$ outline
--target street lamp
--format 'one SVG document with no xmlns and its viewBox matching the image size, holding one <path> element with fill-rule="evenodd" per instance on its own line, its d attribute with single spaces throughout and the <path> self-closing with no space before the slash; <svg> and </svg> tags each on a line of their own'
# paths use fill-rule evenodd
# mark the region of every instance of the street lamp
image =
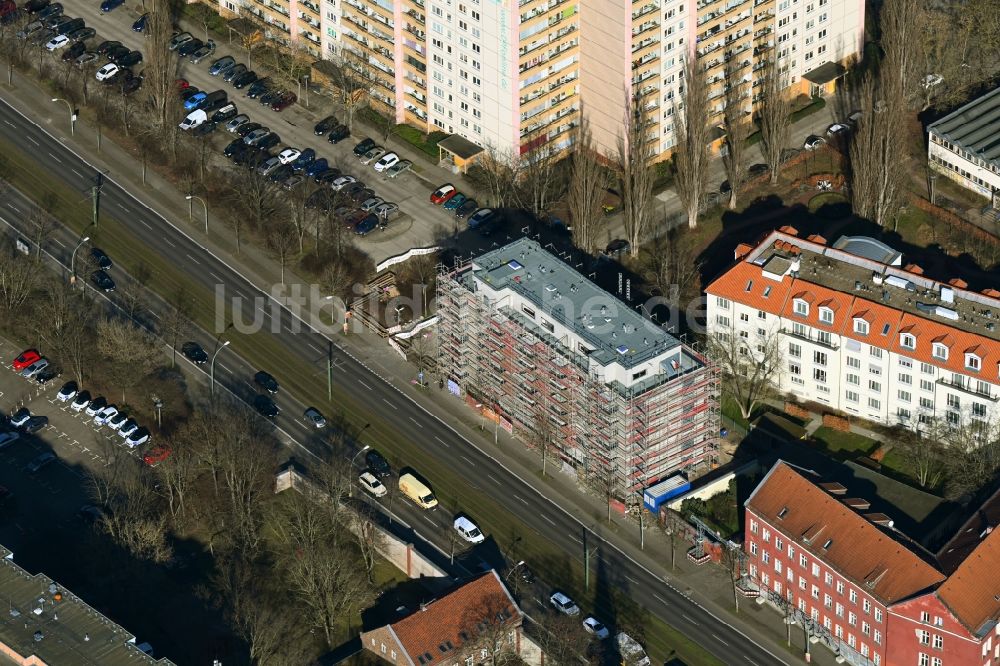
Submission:
<svg viewBox="0 0 1000 666">
<path fill-rule="evenodd" d="M 513 567 L 511 569 L 505 577 L 505 582 L 509 580 L 510 576 L 519 568 L 525 564 L 525 560 L 521 560 Z"/>
<path fill-rule="evenodd" d="M 363 453 L 371 448 L 371 445 L 366 445 L 358 451 L 352 458 L 350 462 L 350 467 L 353 468 L 356 460 L 358 456 L 359 456 Z"/>
<path fill-rule="evenodd" d="M 68 109 L 70 113 L 70 118 L 71 136 L 75 136 L 75 124 L 77 117 L 77 115 L 71 104 L 68 100 L 61 98 L 52 98 L 51 101 L 54 102 L 62 102 L 66 104 Z"/>
<path fill-rule="evenodd" d="M 215 384 L 214 379 L 214 367 L 216 358 L 221 351 L 230 344 L 231 340 L 225 340 L 219 348 L 215 352 L 212 357 L 210 367 L 210 394 L 214 399 L 214 388 Z"/>
<path fill-rule="evenodd" d="M 185 197 L 189 202 L 189 221 L 193 221 L 193 213 L 191 201 L 196 200 L 200 202 L 204 210 L 204 217 L 205 233 L 209 234 L 208 223 L 208 215 L 207 204 L 202 198 L 192 194 Z"/>
<path fill-rule="evenodd" d="M 348 480 L 349 485 L 348 494 L 349 498 L 353 496 L 353 476 L 354 464 L 357 458 L 363 453 L 371 448 L 371 445 L 366 445 L 358 451 L 352 458 L 350 462 L 350 470 Z M 366 424 L 362 431 L 367 428 L 371 424 Z"/>
<path fill-rule="evenodd" d="M 84 236 L 79 242 L 74 249 L 71 256 L 71 276 L 70 283 L 75 284 L 76 277 L 75 270 L 75 257 L 77 252 L 81 246 L 85 243 L 90 240 L 90 236 Z"/>
</svg>

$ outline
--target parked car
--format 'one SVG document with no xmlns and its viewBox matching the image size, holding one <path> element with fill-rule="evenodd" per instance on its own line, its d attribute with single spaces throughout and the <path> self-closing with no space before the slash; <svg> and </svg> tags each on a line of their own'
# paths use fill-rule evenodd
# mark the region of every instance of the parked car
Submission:
<svg viewBox="0 0 1000 666">
<path fill-rule="evenodd" d="M 120 426 L 117 431 L 119 435 L 124 439 L 126 439 L 131 435 L 138 430 L 140 426 L 134 418 L 128 418 Z"/>
<path fill-rule="evenodd" d="M 278 158 L 281 164 L 289 164 L 293 162 L 301 155 L 301 151 L 295 148 L 290 147 L 283 150 L 279 153 Z"/>
<path fill-rule="evenodd" d="M 73 411 L 82 411 L 91 402 L 91 394 L 85 390 L 77 393 L 70 406 Z"/>
<path fill-rule="evenodd" d="M 277 99 L 272 102 L 271 107 L 272 111 L 280 112 L 292 105 L 297 101 L 297 94 L 290 92 L 285 92 Z"/>
<path fill-rule="evenodd" d="M 292 163 L 293 170 L 297 172 L 306 170 L 316 158 L 316 151 L 311 148 L 305 148 L 296 159 Z"/>
<path fill-rule="evenodd" d="M 583 627 L 586 632 L 593 635 L 600 640 L 604 640 L 608 638 L 610 634 L 606 626 L 595 618 L 591 616 L 586 618 L 583 622 Z"/>
<path fill-rule="evenodd" d="M 224 156 L 233 160 L 234 164 L 239 162 L 245 152 L 250 149 L 241 139 L 237 137 L 231 143 L 227 145 L 223 152 Z"/>
<path fill-rule="evenodd" d="M 825 139 L 817 135 L 811 135 L 807 137 L 803 145 L 803 148 L 808 151 L 813 151 L 819 148 L 826 143 Z"/>
<path fill-rule="evenodd" d="M 458 192 L 454 185 L 450 184 L 445 184 L 440 187 L 430 195 L 430 202 L 435 205 L 442 205 L 457 194 Z"/>
<path fill-rule="evenodd" d="M 250 85 L 247 92 L 247 98 L 255 99 L 268 92 L 272 86 L 272 83 L 270 77 L 262 77 L 264 78 L 259 78 Z"/>
<path fill-rule="evenodd" d="M 188 58 L 189 62 L 193 64 L 198 64 L 208 57 L 214 54 L 217 46 L 213 40 L 209 40 L 197 49 L 191 52 Z"/>
<path fill-rule="evenodd" d="M 325 135 L 340 123 L 335 115 L 329 115 L 318 122 L 314 127 L 314 134 L 318 136 Z"/>
<path fill-rule="evenodd" d="M 205 364 L 209 359 L 208 353 L 197 342 L 189 341 L 183 344 L 181 350 L 184 356 L 193 363 L 200 365 Z"/>
<path fill-rule="evenodd" d="M 198 127 L 208 120 L 207 114 L 204 110 L 196 109 L 186 116 L 178 126 L 183 130 L 190 130 Z"/>
<path fill-rule="evenodd" d="M 302 184 L 306 179 L 304 175 L 293 173 L 281 182 L 283 189 L 290 191 Z M 290 168 L 291 168 L 291 165 L 285 165 Z"/>
<path fill-rule="evenodd" d="M 397 204 L 390 202 L 385 202 L 378 205 L 372 212 L 378 216 L 382 220 L 387 220 L 400 209 Z"/>
<path fill-rule="evenodd" d="M 97 288 L 106 293 L 109 293 L 115 291 L 116 285 L 113 279 L 103 270 L 96 270 L 91 275 L 91 280 L 95 286 Z"/>
<path fill-rule="evenodd" d="M 400 160 L 399 156 L 393 151 L 382 156 L 373 166 L 374 170 L 377 172 L 384 172 L 393 166 L 395 166 Z"/>
<path fill-rule="evenodd" d="M 63 4 L 57 2 L 49 4 L 37 12 L 35 15 L 37 19 L 44 19 L 53 16 L 62 15 L 64 10 Z M 3 15 L 6 16 L 14 12 L 10 12 Z M 10 7 L 9 3 L 3 6 Z M 14 8 L 16 9 L 16 4 L 14 4 Z"/>
<path fill-rule="evenodd" d="M 353 151 L 356 156 L 360 157 L 376 146 L 375 141 L 370 138 L 364 138 L 354 147 Z"/>
<path fill-rule="evenodd" d="M 23 427 L 23 431 L 27 434 L 33 434 L 45 428 L 49 423 L 48 417 L 43 415 L 36 416 L 32 416 Z"/>
<path fill-rule="evenodd" d="M 40 385 L 46 385 L 52 380 L 61 376 L 62 372 L 59 368 L 50 365 L 34 376 L 34 380 Z"/>
<path fill-rule="evenodd" d="M 239 114 L 229 119 L 224 129 L 231 133 L 236 133 L 242 125 L 249 123 L 249 117 L 245 114 Z"/>
<path fill-rule="evenodd" d="M 328 168 L 316 174 L 313 178 L 315 183 L 319 185 L 327 185 L 331 183 L 341 176 L 342 172 L 338 169 L 334 168 Z"/>
<path fill-rule="evenodd" d="M 150 440 L 150 433 L 148 429 L 144 427 L 140 427 L 136 429 L 126 437 L 126 444 L 131 448 L 135 448 L 144 444 Z"/>
<path fill-rule="evenodd" d="M 353 176 L 345 175 L 338 178 L 331 183 L 331 187 L 334 191 L 338 191 L 342 190 L 346 187 L 357 182 Z"/>
<path fill-rule="evenodd" d="M 213 62 L 209 69 L 209 74 L 212 76 L 219 76 L 237 63 L 232 56 L 223 56 Z"/>
<path fill-rule="evenodd" d="M 72 42 L 77 43 L 81 43 L 96 36 L 96 30 L 91 27 L 84 27 L 73 31 L 67 35 Z"/>
<path fill-rule="evenodd" d="M 376 229 L 379 225 L 379 219 L 376 214 L 372 213 L 365 214 L 365 211 L 359 211 L 364 217 L 354 225 L 354 229 L 355 233 L 361 236 L 364 236 Z"/>
<path fill-rule="evenodd" d="M 30 14 L 36 14 L 42 10 L 50 4 L 50 0 L 28 0 L 23 7 L 24 11 Z"/>
<path fill-rule="evenodd" d="M 181 46 L 195 38 L 188 32 L 180 32 L 172 37 L 168 45 L 169 50 L 174 51 L 181 47 Z"/>
<path fill-rule="evenodd" d="M 574 616 L 580 613 L 579 607 L 567 596 L 561 592 L 557 591 L 550 596 L 550 603 L 556 610 L 565 615 Z"/>
<path fill-rule="evenodd" d="M 46 451 L 35 458 L 24 467 L 24 472 L 31 474 L 37 473 L 42 469 L 51 463 L 56 460 L 56 455 L 50 451 Z"/>
<path fill-rule="evenodd" d="M 271 132 L 256 143 L 257 147 L 263 150 L 269 150 L 281 143 L 280 137 L 276 132 Z"/>
<path fill-rule="evenodd" d="M 172 449 L 168 446 L 161 444 L 149 450 L 143 457 L 143 462 L 148 465 L 153 466 L 162 462 L 169 458 L 172 453 Z"/>
<path fill-rule="evenodd" d="M 361 488 L 372 495 L 377 498 L 385 496 L 388 492 L 388 490 L 383 483 L 370 472 L 366 471 L 360 475 L 358 481 Z"/>
<path fill-rule="evenodd" d="M 486 223 L 492 219 L 495 213 L 493 209 L 486 208 L 482 208 L 468 218 L 468 226 L 471 228 L 475 228 Z"/>
<path fill-rule="evenodd" d="M 31 417 L 30 409 L 25 408 L 20 408 L 10 417 L 10 424 L 15 427 L 20 428 L 26 424 Z"/>
<path fill-rule="evenodd" d="M 130 49 L 126 46 L 120 44 L 110 48 L 105 54 L 109 61 L 114 62 L 130 53 Z"/>
<path fill-rule="evenodd" d="M 485 541 L 485 537 L 478 527 L 470 520 L 463 516 L 456 518 L 453 525 L 457 533 L 465 540 L 471 543 L 477 544 Z"/>
<path fill-rule="evenodd" d="M 375 208 L 384 203 L 384 199 L 380 197 L 374 196 L 366 199 L 360 204 L 359 208 L 366 212 L 372 212 Z"/>
<path fill-rule="evenodd" d="M 345 194 L 353 200 L 356 205 L 368 199 L 374 197 L 374 190 L 364 187 L 364 183 L 355 183 L 344 190 Z"/>
<path fill-rule="evenodd" d="M 77 41 L 69 46 L 61 55 L 61 60 L 65 62 L 75 61 L 79 57 L 86 51 L 86 47 L 85 43 L 81 41 Z"/>
<path fill-rule="evenodd" d="M 235 132 L 236 135 L 242 139 L 250 133 L 263 127 L 261 123 L 255 122 L 250 122 L 240 126 Z"/>
<path fill-rule="evenodd" d="M 85 409 L 86 415 L 93 417 L 106 408 L 108 404 L 107 400 L 103 396 L 99 396 L 91 401 Z"/>
<path fill-rule="evenodd" d="M 386 478 L 391 476 L 391 468 L 386 458 L 375 449 L 370 449 L 367 453 L 365 459 L 367 469 L 378 478 Z"/>
<path fill-rule="evenodd" d="M 254 71 L 247 71 L 238 75 L 231 80 L 231 84 L 236 89 L 241 89 L 251 84 L 257 80 L 258 76 Z"/>
<path fill-rule="evenodd" d="M 310 407 L 305 410 L 304 415 L 305 420 L 316 428 L 319 429 L 325 428 L 327 424 L 327 420 L 317 408 L 313 407 Z"/>
<path fill-rule="evenodd" d="M 50 51 L 54 51 L 62 48 L 70 43 L 70 39 L 68 36 L 60 34 L 49 40 L 45 45 L 46 50 Z"/>
<path fill-rule="evenodd" d="M 325 158 L 318 158 L 312 160 L 305 168 L 305 174 L 309 177 L 314 177 L 318 174 L 328 170 L 329 166 L 328 160 Z"/>
<path fill-rule="evenodd" d="M 235 104 L 230 102 L 215 111 L 211 117 L 212 122 L 218 123 L 222 123 L 230 120 L 238 115 L 238 110 Z"/>
<path fill-rule="evenodd" d="M 109 270 L 113 267 L 113 263 L 111 259 L 101 248 L 93 247 L 90 252 L 91 261 L 93 265 L 102 270 Z"/>
<path fill-rule="evenodd" d="M 380 146 L 375 146 L 360 157 L 361 164 L 368 164 L 379 159 L 386 154 L 386 150 Z"/>
<path fill-rule="evenodd" d="M 478 209 L 478 202 L 474 199 L 466 199 L 460 206 L 456 208 L 454 214 L 457 219 L 464 219 Z"/>
<path fill-rule="evenodd" d="M 262 139 L 270 134 L 269 128 L 265 127 L 259 127 L 247 133 L 243 137 L 244 142 L 248 145 L 255 145 Z"/>
<path fill-rule="evenodd" d="M 78 56 L 74 62 L 77 67 L 82 68 L 90 65 L 100 59 L 99 55 L 92 51 L 86 51 L 79 56 Z"/>
<path fill-rule="evenodd" d="M 111 49 L 122 46 L 122 43 L 118 41 L 104 41 L 98 45 L 95 49 L 96 52 L 101 55 L 106 55 Z"/>
<path fill-rule="evenodd" d="M 49 366 L 49 362 L 46 358 L 42 357 L 22 370 L 20 374 L 26 379 L 30 379 Z"/>
<path fill-rule="evenodd" d="M 246 65 L 239 63 L 227 68 L 221 75 L 222 79 L 227 82 L 232 81 L 237 76 L 249 71 Z"/>
<path fill-rule="evenodd" d="M 107 427 L 114 431 L 119 431 L 124 424 L 129 421 L 128 415 L 123 411 L 119 411 L 118 413 L 108 419 L 106 422 Z"/>
<path fill-rule="evenodd" d="M 461 192 L 457 193 L 448 200 L 443 203 L 443 208 L 447 210 L 454 210 L 461 206 L 467 199 L 466 195 Z"/>
<path fill-rule="evenodd" d="M 346 124 L 341 124 L 334 128 L 330 133 L 328 137 L 328 143 L 335 144 L 345 139 L 350 137 L 350 130 Z"/>
<path fill-rule="evenodd" d="M 253 401 L 253 406 L 259 414 L 267 418 L 274 418 L 280 413 L 280 409 L 272 399 L 266 395 L 257 395 Z"/>
<path fill-rule="evenodd" d="M 398 162 L 387 170 L 387 176 L 390 178 L 394 178 L 412 168 L 413 164 L 410 160 L 405 160 L 405 159 Z"/>
<path fill-rule="evenodd" d="M 121 69 L 116 63 L 108 63 L 98 70 L 95 75 L 97 81 L 102 82 L 109 80 L 118 75 Z"/>
<path fill-rule="evenodd" d="M 847 133 L 850 129 L 849 125 L 845 123 L 834 123 L 829 126 L 826 131 L 827 136 L 833 137 Z"/>
<path fill-rule="evenodd" d="M 132 30 L 135 32 L 141 33 L 145 31 L 149 18 L 150 14 L 148 12 L 141 15 L 132 25 Z"/>
<path fill-rule="evenodd" d="M 19 372 L 23 370 L 41 358 L 41 356 L 37 350 L 33 349 L 27 349 L 14 359 L 11 364 L 14 371 Z"/>
<path fill-rule="evenodd" d="M 179 58 L 183 58 L 188 56 L 206 44 L 205 42 L 198 38 L 193 38 L 187 41 L 176 49 Z"/>
<path fill-rule="evenodd" d="M 69 381 L 64 384 L 56 395 L 56 399 L 62 402 L 67 402 L 73 400 L 76 396 L 78 392 L 78 385 L 76 381 Z"/>
<path fill-rule="evenodd" d="M 100 12 L 107 13 L 123 5 L 125 0 L 104 0 L 100 5 Z"/>
<path fill-rule="evenodd" d="M 112 418 L 116 416 L 119 412 L 118 408 L 114 405 L 108 405 L 94 416 L 94 424 L 100 426 L 107 424 Z"/>
<path fill-rule="evenodd" d="M 137 50 L 133 50 L 128 53 L 114 59 L 114 62 L 122 67 L 131 67 L 140 63 L 143 61 L 143 56 L 141 52 Z"/>
<path fill-rule="evenodd" d="M 272 88 L 260 96 L 259 103 L 264 106 L 269 106 L 282 95 L 285 91 L 279 88 Z"/>
</svg>

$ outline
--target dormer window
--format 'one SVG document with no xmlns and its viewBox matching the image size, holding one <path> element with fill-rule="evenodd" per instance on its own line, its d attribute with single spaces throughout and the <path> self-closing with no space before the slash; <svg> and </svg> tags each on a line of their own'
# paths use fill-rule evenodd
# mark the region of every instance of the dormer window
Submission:
<svg viewBox="0 0 1000 666">
<path fill-rule="evenodd" d="M 932 354 L 934 358 L 941 360 L 948 360 L 948 348 L 944 344 L 938 343 L 933 343 L 932 350 Z"/>
<path fill-rule="evenodd" d="M 869 331 L 869 324 L 866 320 L 859 318 L 854 318 L 854 332 L 860 335 L 868 335 Z"/>
<path fill-rule="evenodd" d="M 978 372 L 981 368 L 981 358 L 977 355 L 973 353 L 965 353 L 965 367 L 970 370 L 976 371 Z"/>
<path fill-rule="evenodd" d="M 900 336 L 900 345 L 904 348 L 912 350 L 915 349 L 916 342 L 915 338 L 912 334 L 906 333 L 902 333 Z"/>
<path fill-rule="evenodd" d="M 828 324 L 832 324 L 834 317 L 833 310 L 827 307 L 819 307 L 819 319 L 821 323 Z"/>
<path fill-rule="evenodd" d="M 809 304 L 805 300 L 797 298 L 793 300 L 794 312 L 797 315 L 804 316 L 808 316 L 809 312 Z"/>
</svg>

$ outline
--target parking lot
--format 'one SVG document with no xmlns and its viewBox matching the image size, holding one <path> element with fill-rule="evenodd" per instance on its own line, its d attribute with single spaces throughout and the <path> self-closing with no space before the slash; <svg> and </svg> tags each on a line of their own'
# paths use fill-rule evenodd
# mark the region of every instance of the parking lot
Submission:
<svg viewBox="0 0 1000 666">
<path fill-rule="evenodd" d="M 378 230 L 357 239 L 358 245 L 376 261 L 405 252 L 411 248 L 433 245 L 435 237 L 452 234 L 456 229 L 456 221 L 451 213 L 429 203 L 429 194 L 447 179 L 447 173 L 420 157 L 414 157 L 414 169 L 393 178 L 375 172 L 371 165 L 363 165 L 352 153 L 353 147 L 366 136 L 367 127 L 355 119 L 352 137 L 334 145 L 313 133 L 314 124 L 329 114 L 341 115 L 329 98 L 312 93 L 310 109 L 305 108 L 301 102 L 279 112 L 246 97 L 247 89 L 237 90 L 220 78 L 209 75 L 208 69 L 215 60 L 230 54 L 239 62 L 245 62 L 245 55 L 218 40 L 214 55 L 194 65 L 183 58 L 177 75 L 204 91 L 224 90 L 242 113 L 279 134 L 282 143 L 272 151 L 275 155 L 287 145 L 302 150 L 309 147 L 315 149 L 318 157 L 327 159 L 331 167 L 335 167 L 363 182 L 385 201 L 396 203 L 400 210 L 384 230 Z M 132 25 L 140 14 L 126 6 L 107 13 L 101 13 L 95 5 L 78 0 L 65 0 L 66 15 L 83 17 L 89 26 L 96 28 L 97 36 L 89 42 L 91 49 L 103 40 L 117 40 L 132 49 L 143 50 L 145 38 L 142 33 L 133 32 Z M 216 169 L 232 169 L 231 163 L 222 156 L 222 150 L 235 136 L 220 128 L 209 137 L 215 148 L 213 158 Z M 409 145 L 391 138 L 385 147 L 389 150 L 403 149 L 405 158 L 413 153 Z M 193 30 L 194 36 L 204 39 L 204 30 Z M 132 67 L 137 72 L 142 70 L 143 64 Z M 268 72 L 258 71 L 259 76 L 267 76 Z"/>
</svg>

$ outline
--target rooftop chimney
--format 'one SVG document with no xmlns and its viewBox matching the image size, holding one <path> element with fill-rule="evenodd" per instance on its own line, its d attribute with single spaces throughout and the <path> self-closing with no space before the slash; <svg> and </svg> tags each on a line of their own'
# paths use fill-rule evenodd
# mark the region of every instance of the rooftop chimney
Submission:
<svg viewBox="0 0 1000 666">
<path fill-rule="evenodd" d="M 862 498 L 847 498 L 842 500 L 844 504 L 855 510 L 860 511 L 866 510 L 870 508 L 870 502 Z"/>
<path fill-rule="evenodd" d="M 893 522 L 890 517 L 883 513 L 870 513 L 868 514 L 864 514 L 864 517 L 874 524 L 889 527 L 893 527 Z"/>
<path fill-rule="evenodd" d="M 841 484 L 837 482 L 829 482 L 825 483 L 821 483 L 820 486 L 827 492 L 832 495 L 842 495 L 846 494 L 847 488 Z"/>
</svg>

